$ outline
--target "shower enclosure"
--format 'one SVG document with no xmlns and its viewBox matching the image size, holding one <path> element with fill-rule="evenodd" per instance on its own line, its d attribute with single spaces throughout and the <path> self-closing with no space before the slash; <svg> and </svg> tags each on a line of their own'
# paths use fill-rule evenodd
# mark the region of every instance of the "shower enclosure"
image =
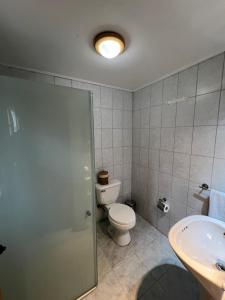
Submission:
<svg viewBox="0 0 225 300">
<path fill-rule="evenodd" d="M 92 115 L 92 104 L 90 92 L 86 91 L 0 76 L 0 293 L 3 300 L 69 300 L 76 299 L 97 285 L 96 262 L 95 206 L 93 182 Z"/>
</svg>

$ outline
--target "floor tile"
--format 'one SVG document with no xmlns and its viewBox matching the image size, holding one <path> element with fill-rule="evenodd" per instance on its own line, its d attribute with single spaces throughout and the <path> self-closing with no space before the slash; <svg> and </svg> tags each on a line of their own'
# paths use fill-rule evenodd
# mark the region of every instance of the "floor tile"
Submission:
<svg viewBox="0 0 225 300">
<path fill-rule="evenodd" d="M 99 246 L 97 250 L 98 254 L 97 258 L 98 266 L 98 277 L 101 282 L 101 279 L 104 278 L 104 276 L 112 270 L 112 267 L 109 260 L 104 253 L 100 247 Z"/>
<path fill-rule="evenodd" d="M 87 300 L 104 300 L 108 299 L 113 300 L 124 299 L 121 297 L 124 297 L 125 293 L 125 291 L 120 284 L 113 271 L 112 271 L 106 275 L 99 283 L 97 288 L 84 299 Z"/>
<path fill-rule="evenodd" d="M 125 287 L 129 289 L 130 289 L 135 285 L 141 282 L 141 281 L 143 277 L 147 272 L 148 271 L 146 267 L 140 259 L 134 254 L 129 257 L 125 257 L 122 262 L 116 265 L 113 269 L 120 283 L 121 284 Z"/>
<path fill-rule="evenodd" d="M 132 243 L 127 246 L 123 247 L 119 247 L 113 240 L 108 240 L 101 248 L 103 251 L 106 257 L 109 258 L 110 263 L 113 268 L 116 264 L 117 264 L 123 261 L 124 258 L 127 257 L 132 256 L 130 255 L 134 254 L 134 249 Z"/>
</svg>

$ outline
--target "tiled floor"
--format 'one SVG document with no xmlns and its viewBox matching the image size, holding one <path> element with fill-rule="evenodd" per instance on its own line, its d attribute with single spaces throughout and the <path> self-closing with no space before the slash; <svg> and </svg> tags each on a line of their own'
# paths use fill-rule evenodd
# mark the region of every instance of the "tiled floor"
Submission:
<svg viewBox="0 0 225 300">
<path fill-rule="evenodd" d="M 189 272 L 186 271 L 171 249 L 167 238 L 139 216 L 137 216 L 137 222 L 136 226 L 132 231 L 132 242 L 127 247 L 119 247 L 108 237 L 106 229 L 107 227 L 107 222 L 98 223 L 97 230 L 98 254 L 98 270 L 99 281 L 97 289 L 86 297 L 85 300 L 167 300 L 195 300 L 199 299 L 199 291 L 198 284 Z"/>
</svg>

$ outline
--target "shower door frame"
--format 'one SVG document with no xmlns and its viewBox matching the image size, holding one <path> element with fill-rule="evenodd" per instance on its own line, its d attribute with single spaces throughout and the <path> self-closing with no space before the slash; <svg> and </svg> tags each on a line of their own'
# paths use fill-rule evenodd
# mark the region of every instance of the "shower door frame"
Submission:
<svg viewBox="0 0 225 300">
<path fill-rule="evenodd" d="M 96 220 L 96 204 L 95 183 L 95 154 L 94 133 L 94 123 L 93 102 L 93 92 L 89 90 L 90 98 L 90 120 L 91 140 L 91 151 L 92 171 L 92 206 L 93 224 L 94 246 L 94 255 L 95 275 L 95 285 L 85 293 L 74 299 L 75 300 L 80 300 L 82 299 L 91 293 L 97 288 L 98 282 L 98 275 L 97 254 L 97 241 Z M 0 300 L 4 300 L 2 299 L 0 298 Z"/>
</svg>

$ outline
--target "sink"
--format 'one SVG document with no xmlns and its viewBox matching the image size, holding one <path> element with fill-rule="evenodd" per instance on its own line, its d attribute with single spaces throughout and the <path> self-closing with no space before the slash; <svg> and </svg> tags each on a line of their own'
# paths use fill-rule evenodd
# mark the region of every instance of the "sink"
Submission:
<svg viewBox="0 0 225 300">
<path fill-rule="evenodd" d="M 221 300 L 225 300 L 225 223 L 221 221 L 205 216 L 196 215 L 184 218 L 177 223 L 170 229 L 169 236 L 169 241 L 176 254 L 186 267 L 198 280 L 201 284 L 206 294 L 202 298 Z"/>
</svg>

